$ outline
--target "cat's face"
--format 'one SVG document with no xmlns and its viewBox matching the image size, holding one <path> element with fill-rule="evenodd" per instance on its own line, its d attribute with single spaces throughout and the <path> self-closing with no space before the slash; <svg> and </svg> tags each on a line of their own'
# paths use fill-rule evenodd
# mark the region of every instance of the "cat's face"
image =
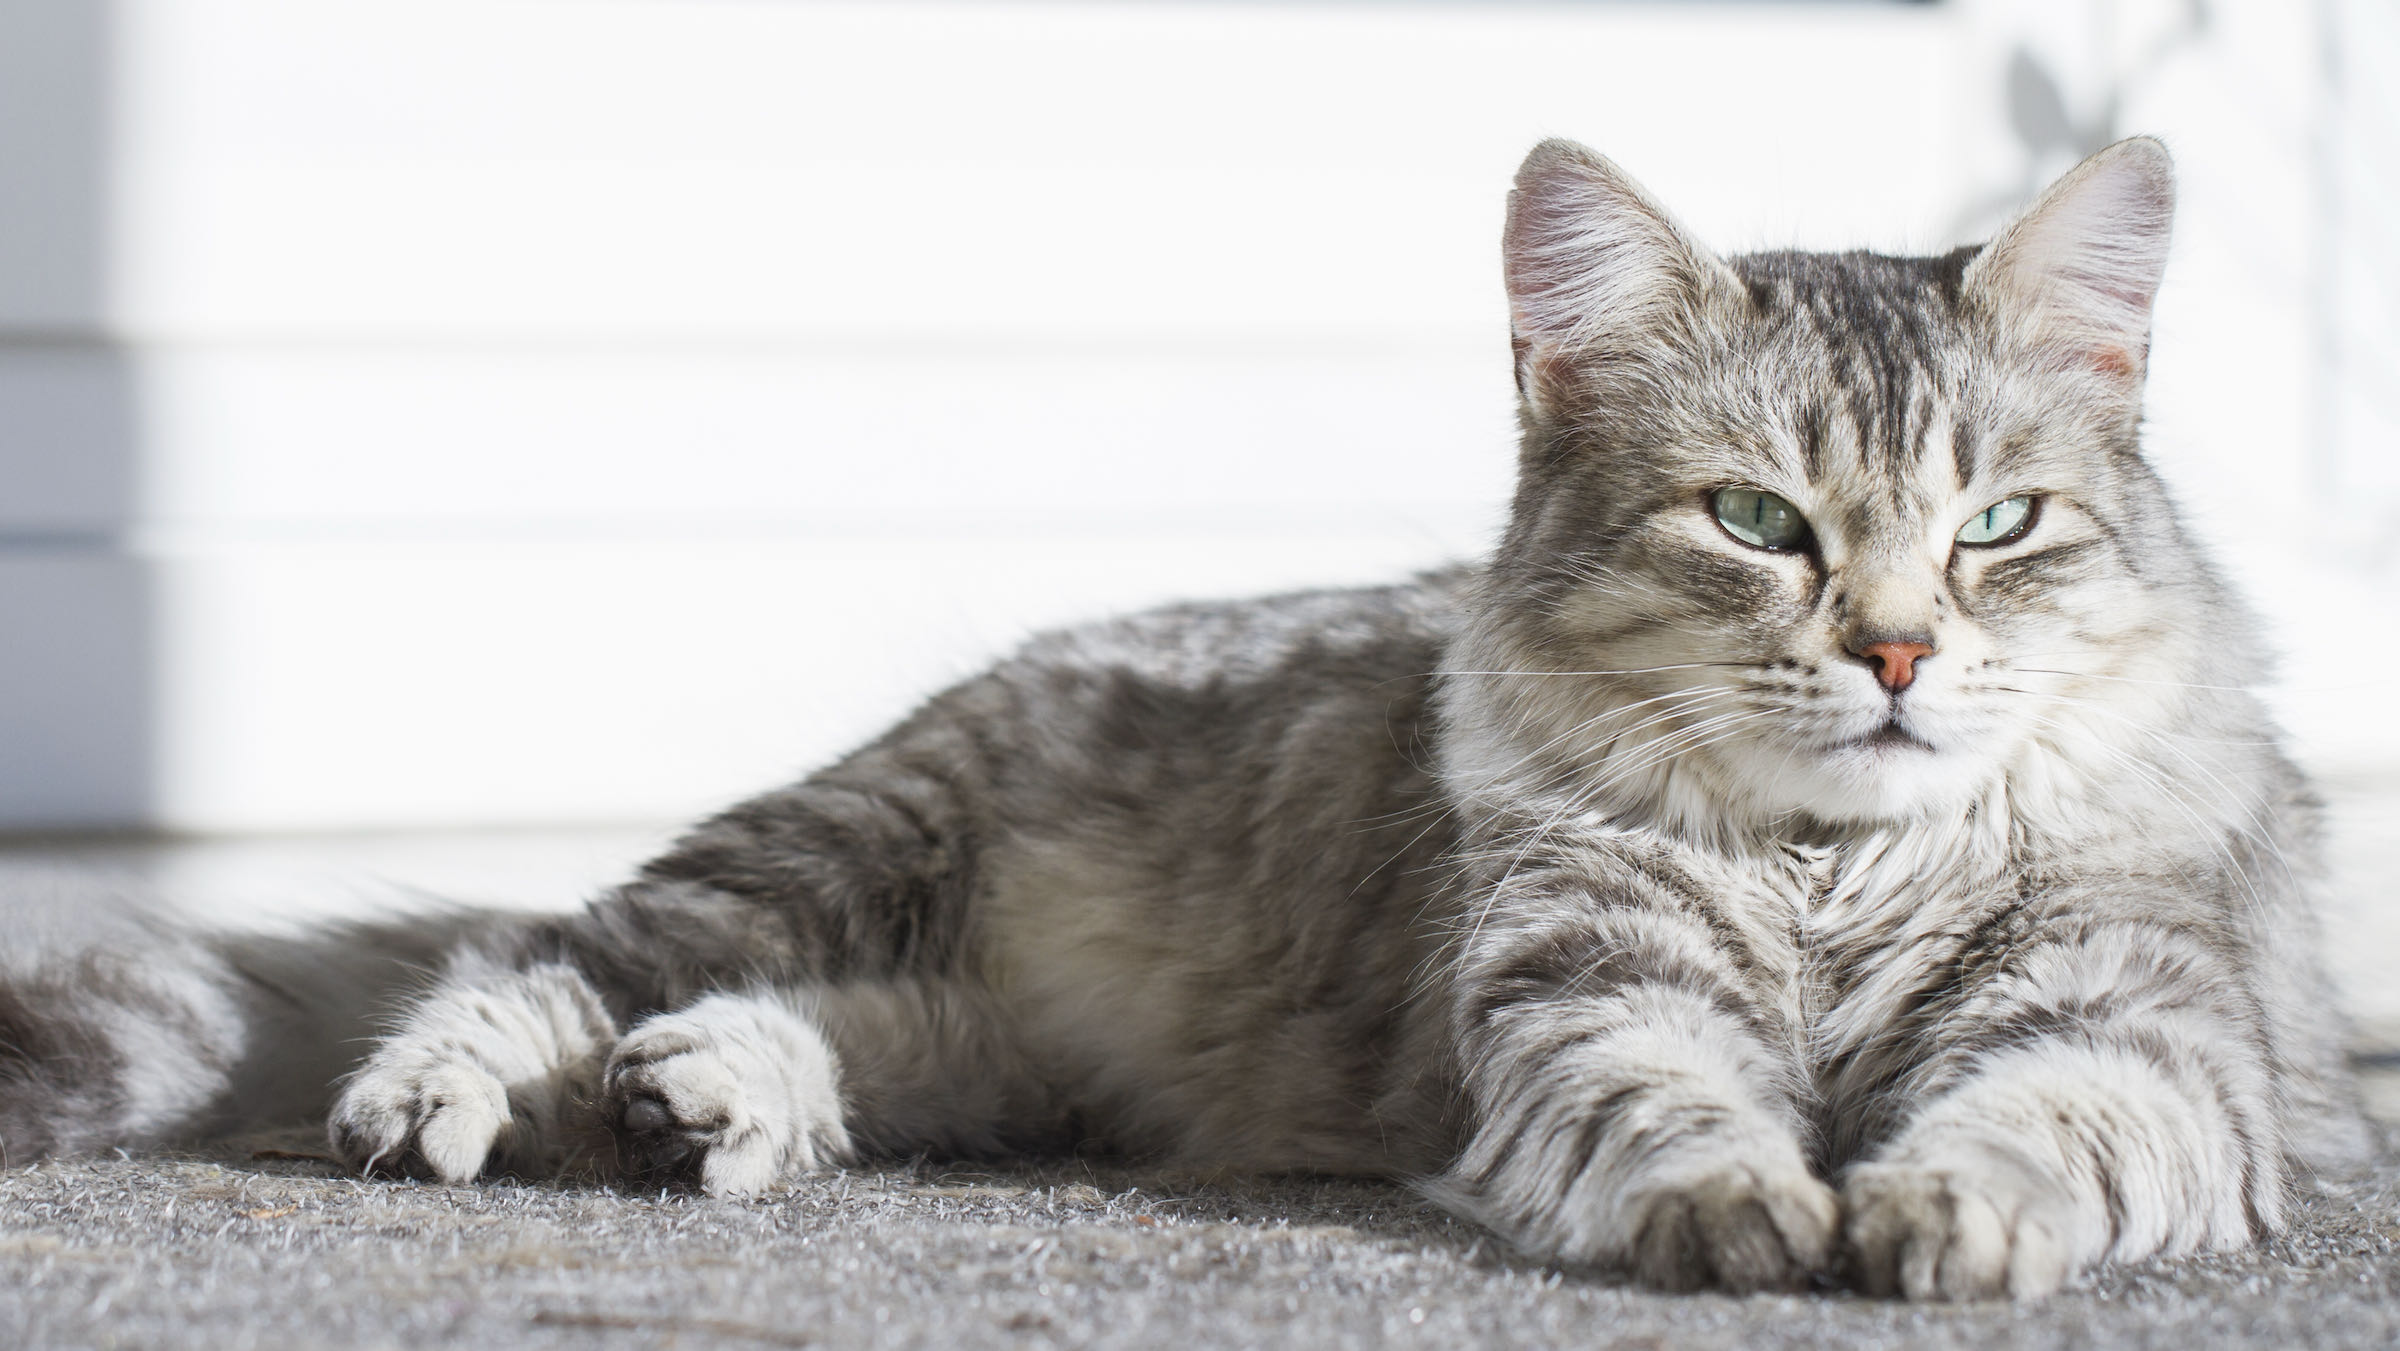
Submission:
<svg viewBox="0 0 2400 1351">
<path fill-rule="evenodd" d="M 2087 738 L 2093 754 L 2122 754 L 2108 721 L 2141 718 L 2144 686 L 2188 661 L 2188 550 L 2134 444 L 2150 294 L 2163 250 L 2168 192 L 2163 154 L 2139 141 L 2080 169 L 1991 247 L 1933 259 L 1781 254 L 1715 261 L 1604 164 L 1567 151 L 1530 162 L 1511 216 L 1511 270 L 1529 437 L 1512 528 L 1493 571 L 1499 663 L 1549 673 L 1520 683 L 1518 714 L 1552 741 L 1539 752 L 1571 772 L 1648 792 L 1670 784 L 1751 820 L 1796 814 L 1827 823 L 1888 821 L 1963 807 L 2045 736 Z"/>
</svg>

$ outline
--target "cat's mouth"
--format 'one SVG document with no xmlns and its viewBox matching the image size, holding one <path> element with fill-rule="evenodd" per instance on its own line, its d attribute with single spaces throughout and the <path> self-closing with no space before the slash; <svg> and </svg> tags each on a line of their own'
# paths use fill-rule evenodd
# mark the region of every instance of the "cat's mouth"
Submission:
<svg viewBox="0 0 2400 1351">
<path fill-rule="evenodd" d="M 1869 732 L 1835 742 L 1830 750 L 1901 751 L 1905 750 L 1931 752 L 1937 749 L 1932 743 L 1908 729 L 1898 717 L 1891 717 Z"/>
</svg>

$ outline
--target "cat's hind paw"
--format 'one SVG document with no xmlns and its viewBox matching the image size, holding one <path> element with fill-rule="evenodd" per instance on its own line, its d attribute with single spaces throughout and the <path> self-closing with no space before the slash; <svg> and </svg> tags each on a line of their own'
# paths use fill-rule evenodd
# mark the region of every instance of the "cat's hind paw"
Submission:
<svg viewBox="0 0 2400 1351">
<path fill-rule="evenodd" d="M 715 1196 L 750 1196 L 847 1158 L 851 1146 L 842 1124 L 835 1058 L 820 1033 L 799 1015 L 773 1000 L 719 994 L 681 1011 L 648 1018 L 618 1043 L 605 1072 L 603 1110 L 618 1135 L 620 1161 L 627 1175 L 643 1182 L 688 1182 Z"/>
<path fill-rule="evenodd" d="M 437 987 L 415 1006 L 342 1088 L 330 1113 L 327 1132 L 336 1154 L 362 1172 L 463 1183 L 497 1171 L 547 1177 L 561 1169 L 575 1142 L 571 1120 L 592 1097 L 599 1049 L 614 1032 L 605 1012 L 580 975 L 562 967 L 539 967 L 520 972 L 482 973 Z"/>
<path fill-rule="evenodd" d="M 353 1078 L 337 1100 L 329 1120 L 330 1142 L 341 1158 L 363 1173 L 423 1177 L 460 1184 L 478 1178 L 513 1129 L 506 1086 L 495 1076 L 474 1064 L 461 1062 L 391 1063 L 402 1058 L 381 1054 Z"/>
</svg>

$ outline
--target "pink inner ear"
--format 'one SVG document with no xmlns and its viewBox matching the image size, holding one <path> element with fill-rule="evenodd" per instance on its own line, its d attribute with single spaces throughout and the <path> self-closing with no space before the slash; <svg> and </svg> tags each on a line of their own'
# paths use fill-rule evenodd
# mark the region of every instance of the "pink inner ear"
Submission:
<svg viewBox="0 0 2400 1351">
<path fill-rule="evenodd" d="M 2089 270 L 2079 270 L 2062 275 L 2059 284 L 2068 295 L 2085 302 L 2076 308 L 2112 327 L 2146 329 L 2155 290 L 2107 274 Z M 2115 378 L 2138 377 L 2147 351 L 2147 342 L 2124 344 L 2102 341 L 2081 347 L 2075 354 L 2080 364 Z"/>
<path fill-rule="evenodd" d="M 1572 358 L 1554 350 L 1537 350 L 1531 341 L 1520 336 L 1512 339 L 1520 394 L 1539 402 L 1542 394 L 1559 395 L 1572 390 L 1576 366 Z"/>
<path fill-rule="evenodd" d="M 2100 347 L 2089 349 L 2083 354 L 2085 364 L 2107 375 L 2123 378 L 2129 378 L 2137 374 L 2138 366 L 2131 353 L 2120 347 Z"/>
</svg>

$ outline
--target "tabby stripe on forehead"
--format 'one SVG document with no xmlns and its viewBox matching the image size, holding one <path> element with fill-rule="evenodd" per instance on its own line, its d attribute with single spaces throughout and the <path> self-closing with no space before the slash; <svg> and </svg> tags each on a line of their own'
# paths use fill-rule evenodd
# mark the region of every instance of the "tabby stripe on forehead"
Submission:
<svg viewBox="0 0 2400 1351">
<path fill-rule="evenodd" d="M 1916 394 L 1910 413 L 1911 424 L 1909 461 L 1912 468 L 1920 467 L 1925 463 L 1927 443 L 1934 419 L 1935 401 L 1931 391 L 1920 389 Z"/>
<path fill-rule="evenodd" d="M 1956 485 L 1962 490 L 1974 479 L 1980 449 L 1979 434 L 1974 418 L 1953 417 L 1951 431 L 1951 449 Z"/>
<path fill-rule="evenodd" d="M 1860 466 L 1895 473 L 1905 470 L 1912 446 L 1909 432 L 1912 400 L 1928 337 L 1911 308 L 1838 284 L 1815 294 L 1812 308 L 1832 350 L 1834 382 L 1847 388 L 1847 403 L 1859 444 Z"/>
<path fill-rule="evenodd" d="M 1812 403 L 1802 410 L 1799 420 L 1803 461 L 1808 477 L 1813 481 L 1822 479 L 1826 471 L 1824 450 L 1827 431 L 1824 410 Z"/>
<path fill-rule="evenodd" d="M 1833 373 L 1836 384 L 1845 391 L 1848 417 L 1860 468 L 1872 468 L 1875 462 L 1875 428 L 1878 421 L 1871 379 L 1861 380 L 1859 369 L 1864 359 L 1857 352 L 1845 347 L 1836 350 Z"/>
<path fill-rule="evenodd" d="M 1901 351 L 1877 350 L 1871 362 L 1876 374 L 1875 395 L 1876 419 L 1875 444 L 1882 455 L 1884 472 L 1903 484 L 1911 467 L 1910 411 L 1916 384 L 1914 364 Z"/>
</svg>

